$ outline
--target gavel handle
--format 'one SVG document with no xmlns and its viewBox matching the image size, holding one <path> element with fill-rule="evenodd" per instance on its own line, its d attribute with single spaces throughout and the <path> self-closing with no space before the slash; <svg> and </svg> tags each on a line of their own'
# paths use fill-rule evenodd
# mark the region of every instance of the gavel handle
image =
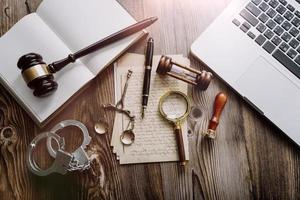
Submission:
<svg viewBox="0 0 300 200">
<path fill-rule="evenodd" d="M 153 17 L 146 19 L 136 23 L 123 29 L 119 31 L 114 33 L 106 38 L 102 39 L 95 43 L 85 48 L 84 48 L 73 54 L 71 54 L 67 57 L 61 60 L 54 62 L 53 63 L 49 65 L 49 68 L 52 73 L 54 73 L 60 70 L 70 63 L 74 63 L 77 59 L 87 55 L 96 51 L 115 42 L 125 38 L 139 31 L 140 31 L 149 26 L 157 20 L 157 17 Z"/>
<path fill-rule="evenodd" d="M 178 148 L 178 152 L 179 156 L 180 165 L 184 166 L 186 163 L 185 151 L 184 146 L 182 131 L 180 126 L 176 126 L 174 130 L 175 135 Z"/>
</svg>

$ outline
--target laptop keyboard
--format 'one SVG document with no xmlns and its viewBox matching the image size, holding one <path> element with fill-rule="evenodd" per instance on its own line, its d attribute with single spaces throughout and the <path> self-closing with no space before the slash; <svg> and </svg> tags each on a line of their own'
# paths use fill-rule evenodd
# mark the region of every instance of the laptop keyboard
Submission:
<svg viewBox="0 0 300 200">
<path fill-rule="evenodd" d="M 300 11 L 297 10 L 285 0 L 252 0 L 238 13 L 241 17 L 233 19 L 233 24 L 240 28 L 240 30 L 249 36 L 255 43 L 263 48 L 266 52 L 270 54 L 296 76 L 300 79 Z M 296 0 L 299 4 L 300 0 Z"/>
</svg>

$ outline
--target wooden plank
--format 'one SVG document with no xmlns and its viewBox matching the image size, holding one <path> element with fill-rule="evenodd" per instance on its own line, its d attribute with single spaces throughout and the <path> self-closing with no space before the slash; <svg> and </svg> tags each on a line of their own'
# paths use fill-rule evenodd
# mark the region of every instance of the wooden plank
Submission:
<svg viewBox="0 0 300 200">
<path fill-rule="evenodd" d="M 0 127 L 7 126 L 11 126 L 16 129 L 16 133 L 8 139 L 0 139 L 1 147 L 0 170 L 1 178 L 0 195 L 2 199 L 23 199 L 37 197 L 38 192 L 34 193 L 34 189 L 31 184 L 32 180 L 29 179 L 29 173 L 26 166 L 25 155 L 30 138 L 28 137 L 36 133 L 33 123 L 26 114 L 13 99 L 1 86 L 0 106 L 1 114 L 1 122 Z M 0 0 L 0 10 L 1 14 L 0 21 L 0 34 L 2 35 L 21 18 L 28 13 L 26 5 L 23 1 L 9 0 Z M 31 1 L 34 10 L 36 9 L 34 6 L 40 1 Z"/>
</svg>

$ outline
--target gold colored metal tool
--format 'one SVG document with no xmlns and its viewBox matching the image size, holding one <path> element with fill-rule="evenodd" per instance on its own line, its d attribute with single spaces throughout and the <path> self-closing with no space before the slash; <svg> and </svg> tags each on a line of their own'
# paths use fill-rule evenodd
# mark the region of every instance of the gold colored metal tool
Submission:
<svg viewBox="0 0 300 200">
<path fill-rule="evenodd" d="M 162 116 L 164 118 L 172 124 L 173 124 L 175 136 L 176 136 L 176 140 L 178 147 L 179 160 L 181 165 L 184 166 L 186 163 L 185 150 L 184 146 L 182 129 L 181 128 L 183 120 L 189 115 L 191 109 L 190 102 L 187 96 L 183 93 L 179 91 L 169 91 L 160 98 L 159 105 L 159 109 L 160 113 Z"/>
</svg>

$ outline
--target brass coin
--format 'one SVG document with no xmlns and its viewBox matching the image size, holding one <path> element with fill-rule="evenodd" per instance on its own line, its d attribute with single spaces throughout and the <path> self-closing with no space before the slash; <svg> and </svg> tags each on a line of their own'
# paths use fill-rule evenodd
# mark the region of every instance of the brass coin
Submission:
<svg viewBox="0 0 300 200">
<path fill-rule="evenodd" d="M 120 138 L 122 143 L 126 145 L 130 145 L 134 142 L 135 136 L 135 135 L 132 130 L 125 130 L 121 135 L 121 137 Z"/>
<path fill-rule="evenodd" d="M 108 129 L 107 124 L 103 122 L 97 122 L 96 124 L 95 122 L 94 128 L 95 132 L 102 135 L 103 134 L 107 133 Z"/>
</svg>

